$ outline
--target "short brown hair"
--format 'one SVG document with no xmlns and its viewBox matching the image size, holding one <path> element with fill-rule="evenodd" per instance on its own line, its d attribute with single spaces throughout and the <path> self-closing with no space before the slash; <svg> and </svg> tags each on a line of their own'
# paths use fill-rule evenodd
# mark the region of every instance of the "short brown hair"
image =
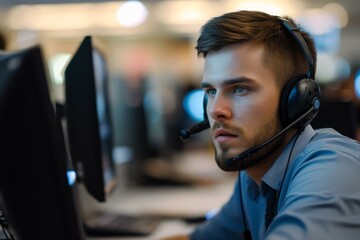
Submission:
<svg viewBox="0 0 360 240">
<path fill-rule="evenodd" d="M 294 77 L 308 72 L 308 63 L 303 52 L 294 38 L 283 26 L 279 17 L 262 12 L 256 11 L 239 11 L 237 12 L 232 12 L 210 19 L 201 29 L 196 48 L 198 55 L 206 58 L 207 54 L 210 52 L 219 50 L 225 46 L 238 43 L 252 43 L 265 46 L 264 64 L 272 69 L 278 81 L 280 88 L 290 79 Z M 314 61 L 314 72 L 316 68 L 316 54 L 315 45 L 313 40 L 308 33 L 300 29 L 300 32 L 307 44 Z M 291 18 L 286 17 L 286 19 L 294 23 Z"/>
</svg>

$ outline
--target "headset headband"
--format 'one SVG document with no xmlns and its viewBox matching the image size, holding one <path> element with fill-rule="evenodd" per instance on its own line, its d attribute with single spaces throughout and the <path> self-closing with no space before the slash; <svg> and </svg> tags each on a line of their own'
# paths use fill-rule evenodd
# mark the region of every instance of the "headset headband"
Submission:
<svg viewBox="0 0 360 240">
<path fill-rule="evenodd" d="M 279 17 L 283 26 L 289 31 L 298 43 L 300 45 L 301 49 L 305 56 L 308 63 L 309 68 L 307 75 L 308 78 L 314 79 L 314 61 L 310 52 L 308 45 L 307 45 L 305 40 L 302 35 L 301 36 L 300 30 L 298 27 L 288 20 L 284 18 Z"/>
</svg>

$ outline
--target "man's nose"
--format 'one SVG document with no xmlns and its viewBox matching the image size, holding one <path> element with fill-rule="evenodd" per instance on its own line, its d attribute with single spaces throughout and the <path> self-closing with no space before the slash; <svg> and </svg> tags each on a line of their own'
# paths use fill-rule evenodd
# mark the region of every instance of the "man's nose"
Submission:
<svg viewBox="0 0 360 240">
<path fill-rule="evenodd" d="M 227 119 L 231 118 L 232 113 L 231 110 L 231 100 L 224 96 L 219 94 L 220 95 L 216 95 L 213 99 L 210 100 L 209 98 L 208 103 L 208 111 L 211 117 L 216 121 L 223 121 Z"/>
</svg>

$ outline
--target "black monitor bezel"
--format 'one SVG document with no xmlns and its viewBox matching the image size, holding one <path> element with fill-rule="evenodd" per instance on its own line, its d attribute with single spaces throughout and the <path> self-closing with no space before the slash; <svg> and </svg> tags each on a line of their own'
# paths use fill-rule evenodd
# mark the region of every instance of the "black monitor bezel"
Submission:
<svg viewBox="0 0 360 240">
<path fill-rule="evenodd" d="M 15 235 L 20 239 L 65 239 L 74 240 L 85 239 L 78 208 L 75 187 L 68 184 L 67 171 L 67 161 L 64 140 L 61 136 L 62 129 L 56 119 L 54 108 L 50 97 L 46 70 L 40 46 L 34 46 L 27 49 L 9 53 L 2 53 L 0 60 L 0 78 L 2 83 L 0 87 L 0 155 L 0 205 Z"/>
<path fill-rule="evenodd" d="M 105 170 L 103 164 L 102 156 L 105 150 L 102 147 L 102 142 L 100 134 L 98 113 L 97 112 L 96 95 L 98 90 L 95 83 L 94 51 L 99 50 L 94 46 L 92 36 L 86 36 L 69 62 L 65 69 L 65 111 L 68 140 L 71 158 L 81 182 L 83 182 L 88 192 L 99 202 L 105 202 L 108 194 L 115 186 L 115 169 L 111 151 L 113 146 L 112 135 L 110 136 L 108 149 L 109 161 L 112 177 L 113 178 L 109 183 L 105 181 Z M 107 108 L 108 120 L 111 128 L 111 120 L 107 82 L 105 82 L 104 87 L 105 103 Z M 107 78 L 103 81 L 109 81 Z M 105 62 L 105 58 L 101 59 Z"/>
</svg>

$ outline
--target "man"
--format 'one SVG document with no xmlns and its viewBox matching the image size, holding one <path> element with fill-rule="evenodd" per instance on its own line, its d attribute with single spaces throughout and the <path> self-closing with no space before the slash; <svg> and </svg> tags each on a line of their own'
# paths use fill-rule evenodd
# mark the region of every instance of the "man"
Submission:
<svg viewBox="0 0 360 240">
<path fill-rule="evenodd" d="M 344 137 L 331 129 L 315 130 L 309 124 L 318 111 L 320 94 L 314 78 L 316 66 L 316 53 L 313 41 L 307 33 L 299 29 L 291 19 L 285 19 L 255 11 L 240 11 L 213 18 L 203 26 L 196 48 L 199 55 L 205 57 L 205 65 L 203 79 L 201 84 L 206 93 L 207 99 L 206 110 L 217 163 L 220 168 L 226 171 L 239 171 L 239 177 L 232 196 L 215 217 L 196 228 L 189 237 L 191 240 L 252 239 L 359 239 L 360 233 L 360 144 L 354 140 Z"/>
</svg>

